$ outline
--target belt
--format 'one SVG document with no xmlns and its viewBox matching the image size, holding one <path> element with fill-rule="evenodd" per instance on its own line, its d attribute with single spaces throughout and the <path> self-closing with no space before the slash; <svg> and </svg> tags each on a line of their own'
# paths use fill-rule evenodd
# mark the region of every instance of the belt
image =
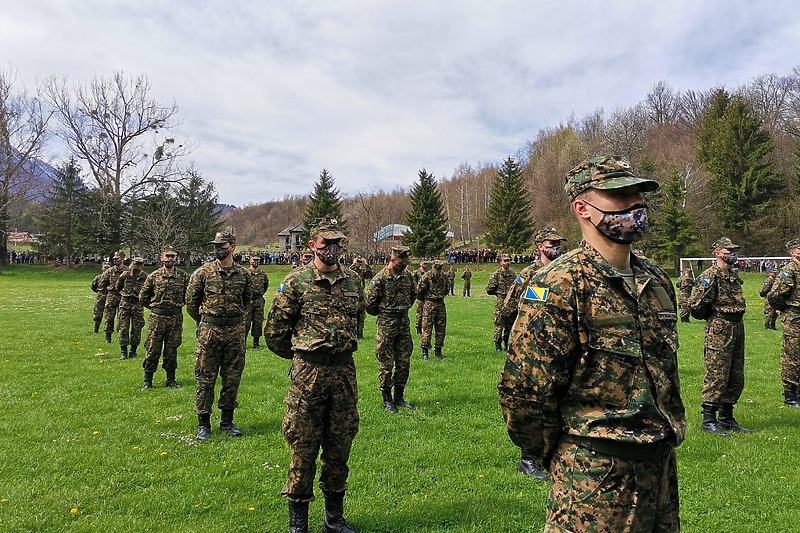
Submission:
<svg viewBox="0 0 800 533">
<path fill-rule="evenodd" d="M 379 310 L 379 314 L 383 316 L 392 317 L 397 317 L 399 318 L 408 316 L 408 310 L 384 309 L 386 310 Z"/>
<path fill-rule="evenodd" d="M 785 307 L 785 311 L 788 310 L 795 312 L 800 313 L 800 306 L 792 305 L 786 305 Z"/>
<path fill-rule="evenodd" d="M 563 437 L 564 442 L 570 442 L 591 451 L 624 459 L 633 460 L 654 461 L 662 459 L 666 451 L 672 447 L 668 442 L 663 440 L 653 443 L 635 443 L 589 437 L 582 437 L 568 434 Z"/>
<path fill-rule="evenodd" d="M 352 352 L 337 352 L 339 353 L 322 352 L 296 351 L 295 355 L 301 359 L 315 363 L 325 365 L 329 365 L 347 362 L 352 360 Z"/>
<path fill-rule="evenodd" d="M 181 308 L 174 309 L 170 309 L 152 308 L 151 313 L 162 316 L 176 316 L 181 314 Z"/>
<path fill-rule="evenodd" d="M 744 313 L 728 313 L 718 312 L 714 311 L 716 312 L 712 312 L 709 318 L 719 318 L 730 321 L 734 322 L 738 322 L 742 321 Z"/>
<path fill-rule="evenodd" d="M 240 324 L 243 322 L 243 318 L 241 315 L 237 317 L 216 317 L 204 315 L 201 318 L 201 322 L 219 326 L 231 326 Z"/>
<path fill-rule="evenodd" d="M 124 301 L 130 303 L 137 303 L 139 302 L 139 298 L 134 296 L 124 296 L 124 295 L 120 298 Z"/>
</svg>

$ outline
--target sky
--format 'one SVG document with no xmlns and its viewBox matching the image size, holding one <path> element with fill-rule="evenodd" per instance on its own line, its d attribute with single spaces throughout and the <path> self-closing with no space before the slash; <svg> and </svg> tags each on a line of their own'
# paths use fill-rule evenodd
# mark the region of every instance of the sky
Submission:
<svg viewBox="0 0 800 533">
<path fill-rule="evenodd" d="M 343 195 L 411 187 L 423 167 L 437 178 L 450 177 L 459 165 L 497 163 L 517 153 L 542 130 L 603 109 L 608 113 L 640 103 L 659 80 L 679 91 L 741 86 L 761 74 L 788 75 L 800 62 L 800 11 L 793 0 L 671 0 L 667 2 L 632 0 L 172 0 L 6 0 L 0 12 L 0 68 L 16 70 L 17 81 L 30 93 L 40 79 L 55 77 L 83 83 L 121 71 L 132 76 L 146 75 L 152 85 L 151 96 L 164 105 L 177 104 L 181 121 L 173 136 L 194 146 L 189 158 L 206 180 L 214 182 L 221 203 L 244 206 L 311 192 L 323 167 L 329 170 Z"/>
</svg>

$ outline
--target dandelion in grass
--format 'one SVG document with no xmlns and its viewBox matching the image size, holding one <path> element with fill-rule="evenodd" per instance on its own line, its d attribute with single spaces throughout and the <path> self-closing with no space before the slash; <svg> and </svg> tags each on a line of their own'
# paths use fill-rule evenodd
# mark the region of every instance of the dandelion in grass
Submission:
<svg viewBox="0 0 800 533">
<path fill-rule="evenodd" d="M 0 498 L 0 503 L 7 503 L 9 501 L 8 498 L 2 498 L 1 500 Z"/>
<path fill-rule="evenodd" d="M 249 508 L 248 506 L 248 511 L 252 512 L 255 511 L 255 507 L 251 506 Z"/>
<path fill-rule="evenodd" d="M 96 430 L 92 432 L 92 435 L 99 435 L 100 433 L 101 432 Z"/>
<path fill-rule="evenodd" d="M 168 455 L 168 452 L 166 451 L 162 451 L 160 454 L 161 457 L 164 457 Z"/>
<path fill-rule="evenodd" d="M 73 507 L 73 508 L 70 509 L 70 514 L 75 515 L 79 513 L 78 508 Z"/>
</svg>

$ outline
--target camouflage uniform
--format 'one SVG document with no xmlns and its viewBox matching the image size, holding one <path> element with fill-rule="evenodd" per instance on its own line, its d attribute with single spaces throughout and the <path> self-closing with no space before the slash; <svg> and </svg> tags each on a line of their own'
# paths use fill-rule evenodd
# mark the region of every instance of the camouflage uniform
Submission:
<svg viewBox="0 0 800 533">
<path fill-rule="evenodd" d="M 463 281 L 462 297 L 466 296 L 467 297 L 471 297 L 471 282 L 472 272 L 467 265 L 462 273 L 461 277 Z"/>
<path fill-rule="evenodd" d="M 264 296 L 269 286 L 269 282 L 268 277 L 264 271 L 258 267 L 254 268 L 244 269 L 251 279 L 251 286 L 252 290 L 250 303 L 245 316 L 245 335 L 250 334 L 253 338 L 253 344 L 254 348 L 259 348 L 259 340 L 263 332 L 262 328 L 264 320 L 265 299 Z"/>
<path fill-rule="evenodd" d="M 430 345 L 430 340 L 433 329 L 435 328 L 435 337 L 434 346 L 436 356 L 441 358 L 446 331 L 447 316 L 444 300 L 448 293 L 448 283 L 446 277 L 441 269 L 443 263 L 439 260 L 435 260 L 433 269 L 423 275 L 417 288 L 417 300 L 423 302 L 422 313 L 422 324 L 421 347 L 423 354 L 423 358 L 427 358 Z"/>
<path fill-rule="evenodd" d="M 493 315 L 494 331 L 493 338 L 496 350 L 500 350 L 504 349 L 501 343 L 507 347 L 511 326 L 513 325 L 514 317 L 505 314 L 503 310 L 506 297 L 509 291 L 515 283 L 517 276 L 511 268 L 505 269 L 501 267 L 490 275 L 487 285 L 487 294 L 496 296 Z M 510 256 L 503 256 L 501 260 L 510 260 Z"/>
<path fill-rule="evenodd" d="M 449 289 L 449 293 L 450 295 L 454 295 L 454 283 L 456 275 L 456 273 L 453 267 L 451 266 L 448 271 L 446 275 L 448 281 Z"/>
<path fill-rule="evenodd" d="M 768 273 L 763 283 L 759 294 L 764 300 L 764 321 L 765 329 L 769 329 L 776 330 L 776 322 L 778 314 L 778 311 L 771 306 L 767 297 L 776 279 L 777 273 L 777 269 L 771 269 Z"/>
<path fill-rule="evenodd" d="M 123 355 L 127 356 L 127 345 L 131 347 L 130 357 L 135 358 L 137 349 L 141 340 L 141 332 L 144 326 L 144 319 L 143 308 L 139 300 L 139 296 L 147 275 L 141 268 L 144 261 L 140 258 L 135 258 L 131 267 L 118 278 L 116 287 L 120 295 L 118 326 L 119 341 L 122 348 Z M 133 267 L 138 265 L 138 269 Z"/>
<path fill-rule="evenodd" d="M 512 285 L 509 289 L 502 307 L 502 311 L 507 318 L 513 323 L 516 317 L 519 299 L 526 289 L 529 284 L 532 277 L 543 265 L 540 259 L 536 259 L 533 263 L 522 269 Z"/>
<path fill-rule="evenodd" d="M 100 282 L 103 276 L 103 273 L 111 266 L 106 262 L 104 262 L 102 267 L 104 271 L 94 277 L 91 283 L 91 290 L 96 293 L 93 311 L 94 333 L 98 333 L 102 321 L 108 290 L 107 288 L 103 290 L 100 289 Z"/>
<path fill-rule="evenodd" d="M 422 335 L 422 326 L 424 301 L 418 300 L 415 309 L 415 329 L 418 335 Z M 426 261 L 421 261 L 418 269 L 412 273 L 417 291 L 420 282 L 425 274 L 429 271 L 428 264 Z"/>
<path fill-rule="evenodd" d="M 783 327 L 783 340 L 781 352 L 781 378 L 784 389 L 784 398 L 787 406 L 795 408 L 800 407 L 800 287 L 800 255 L 795 255 L 780 272 L 768 295 L 768 300 L 773 307 L 781 310 L 781 319 Z M 800 246 L 800 241 L 793 240 L 787 243 L 787 250 L 792 251 Z"/>
<path fill-rule="evenodd" d="M 117 281 L 122 274 L 127 270 L 124 265 L 120 265 L 114 264 L 103 273 L 99 283 L 99 290 L 107 292 L 106 301 L 104 309 L 103 319 L 105 323 L 104 331 L 106 335 L 106 342 L 110 344 L 112 335 L 114 331 L 115 320 L 120 301 L 120 294 L 117 288 Z M 117 252 L 114 257 L 124 259 L 124 254 Z"/>
<path fill-rule="evenodd" d="M 372 267 L 364 259 L 359 257 L 359 261 L 350 267 L 358 277 L 361 283 L 362 289 L 363 290 L 366 284 L 367 280 L 371 279 L 374 274 Z M 357 338 L 363 338 L 363 331 L 366 315 L 366 311 L 363 309 L 359 311 L 357 326 Z"/>
<path fill-rule="evenodd" d="M 690 311 L 688 303 L 695 283 L 690 271 L 687 268 L 681 275 L 677 283 L 677 286 L 679 290 L 678 296 L 680 315 L 681 322 L 690 322 Z"/>
</svg>

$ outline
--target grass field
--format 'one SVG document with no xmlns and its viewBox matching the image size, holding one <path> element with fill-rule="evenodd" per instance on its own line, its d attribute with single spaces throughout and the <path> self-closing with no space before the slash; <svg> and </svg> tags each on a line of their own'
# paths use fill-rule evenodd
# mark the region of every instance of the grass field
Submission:
<svg viewBox="0 0 800 533">
<path fill-rule="evenodd" d="M 289 452 L 280 430 L 289 363 L 266 350 L 249 350 L 236 420 L 245 437 L 234 440 L 218 432 L 219 411 L 214 412 L 212 441 L 200 445 L 194 441 L 192 353 L 194 347 L 193 320 L 186 318 L 183 346 L 179 349 L 179 390 L 163 389 L 164 371 L 159 369 L 153 390 L 140 392 L 142 359 L 119 361 L 118 344 L 105 345 L 102 335 L 92 335 L 90 282 L 96 271 L 59 272 L 43 267 L 9 267 L 0 277 L 0 382 L 2 393 L 0 445 L 0 531 L 179 531 L 184 532 L 287 531 L 286 503 L 279 496 L 286 474 Z M 504 358 L 493 351 L 491 333 L 492 298 L 485 294 L 487 271 L 475 272 L 472 298 L 450 297 L 444 360 L 421 361 L 417 339 L 406 397 L 417 409 L 392 415 L 383 411 L 377 386 L 373 318 L 368 316 L 364 339 L 356 356 L 360 393 L 361 428 L 353 447 L 346 515 L 358 532 L 505 532 L 542 531 L 546 485 L 516 473 L 519 453 L 506 436 L 495 389 Z M 760 274 L 745 274 L 747 348 L 745 392 L 736 411 L 737 419 L 754 433 L 724 439 L 700 432 L 699 397 L 702 380 L 702 323 L 680 324 L 680 368 L 690 433 L 678 452 L 683 530 L 687 532 L 800 532 L 800 510 L 796 504 L 800 487 L 800 411 L 783 407 L 779 377 L 780 333 L 763 329 Z M 320 531 L 324 506 L 321 497 L 310 506 L 310 530 Z M 269 267 L 268 304 L 287 268 Z"/>
</svg>

